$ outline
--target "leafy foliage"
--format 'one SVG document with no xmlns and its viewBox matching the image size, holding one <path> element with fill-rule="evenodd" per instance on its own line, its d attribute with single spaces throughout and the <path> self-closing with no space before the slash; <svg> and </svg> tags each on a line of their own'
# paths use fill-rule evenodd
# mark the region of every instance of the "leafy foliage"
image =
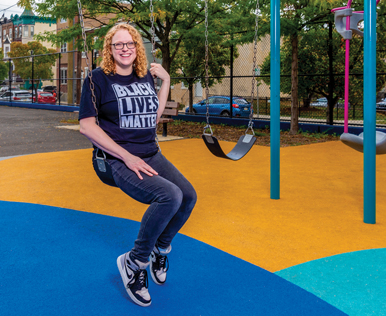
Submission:
<svg viewBox="0 0 386 316">
<path fill-rule="evenodd" d="M 300 98 L 308 99 L 312 96 L 323 96 L 328 98 L 329 94 L 329 68 L 328 45 L 329 36 L 327 28 L 309 30 L 300 34 L 299 45 L 299 73 L 306 75 L 308 74 L 317 76 L 299 76 L 299 82 L 298 91 Z M 335 30 L 333 33 L 333 60 L 334 74 L 341 74 L 334 76 L 334 92 L 333 99 L 335 104 L 339 98 L 344 98 L 344 80 L 345 60 L 345 40 Z M 355 35 L 350 42 L 350 73 L 363 73 L 363 38 Z M 363 76 L 350 76 L 350 102 L 361 103 L 363 99 Z M 292 54 L 290 41 L 288 39 L 283 42 L 281 53 L 281 75 L 289 75 L 291 72 L 291 62 Z M 380 51 L 377 55 L 377 72 L 386 72 L 385 53 Z M 291 78 L 287 76 L 281 78 L 281 93 L 291 94 Z M 270 57 L 268 56 L 264 61 L 262 65 L 262 72 L 266 74 L 270 73 Z M 377 76 L 377 90 L 379 90 L 385 85 L 385 80 L 384 76 Z M 269 78 L 263 78 L 264 83 L 269 84 Z"/>
<path fill-rule="evenodd" d="M 5 79 L 8 75 L 8 70 L 9 68 L 5 62 L 1 61 L 4 57 L 2 48 L 0 48 L 0 79 L 1 81 Z"/>
<path fill-rule="evenodd" d="M 56 55 L 51 54 L 56 53 L 56 49 L 48 49 L 40 43 L 35 41 L 32 41 L 25 44 L 18 42 L 13 42 L 11 45 L 11 51 L 7 54 L 11 57 L 15 58 L 13 61 L 15 67 L 15 71 L 21 78 L 26 79 L 31 78 L 32 74 L 32 63 L 30 55 L 32 51 L 34 55 L 43 55 L 45 56 L 40 56 L 34 57 L 34 78 L 44 78 L 46 79 L 54 77 L 51 68 L 54 64 L 56 59 Z M 17 57 L 23 57 L 26 56 L 29 56 L 25 58 L 16 58 Z M 52 55 L 45 55 L 43 54 L 50 54 Z"/>
<path fill-rule="evenodd" d="M 205 41 L 203 41 L 201 35 L 204 31 L 204 26 L 197 27 L 196 32 L 189 37 L 189 41 L 185 41 L 180 45 L 179 52 L 175 57 L 171 65 L 170 72 L 171 77 L 180 79 L 174 79 L 173 83 L 183 82 L 188 87 L 190 92 L 193 93 L 193 85 L 197 82 L 201 81 L 204 86 L 206 85 L 205 81 L 202 79 L 205 75 Z M 208 85 L 209 87 L 218 82 L 221 83 L 222 79 L 220 77 L 225 75 L 225 66 L 230 66 L 230 47 L 226 44 L 224 44 L 224 35 L 217 34 L 217 37 L 212 34 L 210 43 L 208 43 Z M 234 48 L 234 58 L 238 57 L 237 48 Z M 192 105 L 193 94 L 191 94 L 190 105 Z"/>
<path fill-rule="evenodd" d="M 154 25 L 156 40 L 155 48 L 159 50 L 162 57 L 164 68 L 168 71 L 181 46 L 188 47 L 187 43 L 196 37 L 201 37 L 201 41 L 204 41 L 204 33 L 196 31 L 203 25 L 205 20 L 204 13 L 204 2 L 195 0 L 181 1 L 160 0 L 152 2 L 155 21 Z M 82 2 L 84 19 L 94 21 L 93 37 L 99 37 L 95 43 L 88 35 L 87 43 L 90 48 L 101 49 L 103 37 L 111 26 L 120 21 L 134 23 L 144 38 L 150 41 L 152 37 L 150 17 L 150 1 L 144 1 L 130 0 L 126 1 L 110 0 L 90 0 Z M 209 43 L 213 34 L 217 31 L 226 32 L 238 25 L 235 21 L 246 15 L 247 7 L 240 4 L 252 2 L 248 0 L 236 1 L 218 0 L 209 2 L 209 16 L 210 22 Z M 39 15 L 52 16 L 58 19 L 72 19 L 78 15 L 76 0 L 65 1 L 57 0 L 46 0 L 42 3 L 38 0 L 22 0 L 25 7 L 29 3 Z M 47 40 L 58 45 L 76 38 L 76 48 L 82 50 L 81 28 L 79 23 L 75 23 L 71 28 L 61 30 L 58 35 L 53 32 L 47 32 L 35 38 L 41 40 Z M 223 40 L 228 41 L 229 37 Z"/>
</svg>

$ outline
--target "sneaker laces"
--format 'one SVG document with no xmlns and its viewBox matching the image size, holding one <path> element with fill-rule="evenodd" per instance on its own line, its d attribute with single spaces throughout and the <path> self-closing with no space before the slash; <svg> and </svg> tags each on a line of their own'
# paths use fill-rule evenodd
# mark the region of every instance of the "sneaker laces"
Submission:
<svg viewBox="0 0 386 316">
<path fill-rule="evenodd" d="M 147 271 L 145 270 L 138 270 L 138 271 L 135 275 L 136 277 L 139 273 L 138 280 L 138 282 L 140 286 L 141 291 L 142 290 L 144 286 L 147 290 L 148 286 L 148 280 Z"/>
<path fill-rule="evenodd" d="M 137 290 L 141 292 L 142 292 L 145 287 L 145 290 L 146 292 L 149 286 L 149 281 L 147 275 L 147 271 L 145 270 L 139 270 L 134 272 L 134 277 L 131 284 L 129 283 L 127 286 L 131 288 L 132 287 L 139 289 Z"/>
<path fill-rule="evenodd" d="M 168 271 L 169 267 L 168 257 L 163 255 L 157 254 L 158 267 L 160 271 L 161 270 L 165 272 Z"/>
</svg>

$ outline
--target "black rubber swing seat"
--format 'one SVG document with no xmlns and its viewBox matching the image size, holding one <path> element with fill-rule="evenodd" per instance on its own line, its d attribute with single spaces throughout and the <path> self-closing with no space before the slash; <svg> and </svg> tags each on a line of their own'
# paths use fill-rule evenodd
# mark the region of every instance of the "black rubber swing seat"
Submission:
<svg viewBox="0 0 386 316">
<path fill-rule="evenodd" d="M 237 143 L 233 149 L 227 154 L 225 154 L 220 145 L 216 137 L 210 134 L 203 134 L 202 137 L 207 147 L 211 152 L 214 155 L 220 158 L 230 159 L 231 160 L 236 161 L 240 159 L 246 155 L 250 150 L 256 141 L 256 137 L 252 135 L 247 134 L 240 137 Z"/>
<path fill-rule="evenodd" d="M 358 151 L 363 153 L 363 140 L 364 142 L 363 131 L 362 133 L 358 135 L 347 133 L 343 133 L 340 138 L 341 141 L 348 146 Z M 376 131 L 376 153 L 377 155 L 386 154 L 386 134 L 382 132 Z"/>
</svg>

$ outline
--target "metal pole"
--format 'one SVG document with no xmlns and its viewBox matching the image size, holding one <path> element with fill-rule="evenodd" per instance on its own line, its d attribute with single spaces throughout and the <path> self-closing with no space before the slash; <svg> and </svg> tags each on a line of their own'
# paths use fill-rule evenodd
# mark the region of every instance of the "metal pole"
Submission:
<svg viewBox="0 0 386 316">
<path fill-rule="evenodd" d="M 271 173 L 270 176 L 271 181 L 270 185 L 271 189 L 271 199 L 280 199 L 280 0 L 271 0 L 271 21 L 270 25 L 271 43 L 271 81 L 270 79 L 271 90 L 270 99 L 271 97 L 270 126 L 270 151 L 271 155 L 270 168 Z"/>
<path fill-rule="evenodd" d="M 233 115 L 232 105 L 233 103 L 233 59 L 234 47 L 232 43 L 230 51 L 230 116 L 232 119 Z"/>
<path fill-rule="evenodd" d="M 59 101 L 58 104 L 61 105 L 61 97 L 60 99 L 61 91 L 61 54 L 59 54 L 59 77 L 58 92 L 57 97 Z"/>
<path fill-rule="evenodd" d="M 329 95 L 328 99 L 329 113 L 328 124 L 333 125 L 333 108 L 329 106 L 332 104 L 334 87 L 333 63 L 333 25 L 331 20 L 329 20 L 329 47 L 328 51 L 329 61 L 329 86 L 328 84 Z"/>
<path fill-rule="evenodd" d="M 32 103 L 34 103 L 34 98 L 33 100 L 34 94 L 34 57 L 32 56 L 32 79 L 31 77 L 32 85 Z M 33 56 L 33 51 L 31 51 L 31 53 Z"/>
<path fill-rule="evenodd" d="M 376 132 L 376 109 L 375 105 L 376 101 L 376 0 L 365 0 L 364 5 L 364 185 L 364 222 L 370 224 L 375 224 L 376 220 Z"/>
<path fill-rule="evenodd" d="M 9 61 L 9 92 L 13 91 L 12 90 L 11 87 L 12 89 L 12 64 L 10 59 Z M 12 95 L 10 92 L 10 103 L 12 100 Z"/>
</svg>

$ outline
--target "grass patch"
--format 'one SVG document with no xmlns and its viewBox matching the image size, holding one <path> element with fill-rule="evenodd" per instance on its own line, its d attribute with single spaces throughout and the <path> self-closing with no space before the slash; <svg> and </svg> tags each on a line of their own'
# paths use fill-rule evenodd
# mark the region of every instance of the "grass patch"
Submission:
<svg viewBox="0 0 386 316">
<path fill-rule="evenodd" d="M 64 119 L 60 121 L 60 123 L 69 124 L 79 124 L 79 123 L 78 119 L 68 119 L 66 120 Z"/>
</svg>

